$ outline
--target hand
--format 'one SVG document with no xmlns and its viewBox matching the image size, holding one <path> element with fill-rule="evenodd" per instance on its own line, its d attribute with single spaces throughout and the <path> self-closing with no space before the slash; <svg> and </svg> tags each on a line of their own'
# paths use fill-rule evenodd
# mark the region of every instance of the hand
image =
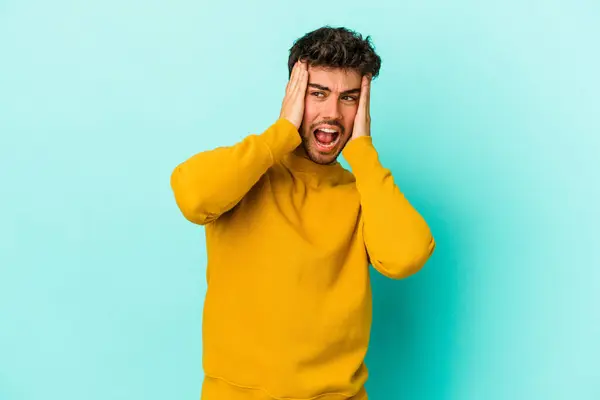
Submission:
<svg viewBox="0 0 600 400">
<path fill-rule="evenodd" d="M 355 139 L 359 137 L 370 136 L 370 90 L 372 78 L 370 75 L 364 75 L 362 79 L 360 98 L 357 112 L 355 116 L 351 140 Z"/>
<path fill-rule="evenodd" d="M 299 129 L 303 119 L 304 111 L 305 96 L 308 82 L 308 67 L 306 62 L 302 62 L 298 60 L 293 68 L 291 76 L 286 88 L 286 93 L 282 103 L 282 106 L 279 118 L 285 118 Z"/>
</svg>

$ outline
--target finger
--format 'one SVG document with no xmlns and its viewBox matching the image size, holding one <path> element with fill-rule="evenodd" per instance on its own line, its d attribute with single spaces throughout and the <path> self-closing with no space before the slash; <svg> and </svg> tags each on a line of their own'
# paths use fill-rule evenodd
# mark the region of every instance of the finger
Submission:
<svg viewBox="0 0 600 400">
<path fill-rule="evenodd" d="M 298 84 L 298 79 L 301 72 L 302 67 L 300 62 L 299 59 L 295 65 L 294 70 L 292 76 L 290 80 L 290 92 L 296 91 L 295 90 Z"/>
<path fill-rule="evenodd" d="M 298 69 L 298 62 L 296 62 L 293 67 L 292 70 L 286 89 L 286 93 L 289 93 L 291 90 L 293 86 Z"/>
<path fill-rule="evenodd" d="M 294 65 L 292 69 L 292 74 L 291 72 L 290 78 L 286 87 L 286 93 L 292 92 L 291 91 L 293 87 L 298 73 L 299 65 L 299 61 L 297 61 Z"/>
<path fill-rule="evenodd" d="M 307 71 L 300 66 L 293 88 L 291 92 L 291 95 L 294 99 L 299 101 L 302 97 L 302 102 L 305 94 L 306 88 L 307 75 Z"/>
<path fill-rule="evenodd" d="M 368 94 L 367 77 L 363 76 L 361 84 L 361 89 L 359 101 L 359 111 L 366 112 L 367 110 Z"/>
<path fill-rule="evenodd" d="M 367 82 L 366 101 L 366 112 L 367 117 L 370 117 L 370 99 L 371 89 L 372 77 L 373 76 L 369 75 L 367 77 Z"/>
<path fill-rule="evenodd" d="M 294 91 L 299 90 L 301 89 L 302 81 L 307 78 L 308 71 L 307 70 L 307 63 L 302 61 L 299 61 L 298 67 L 298 71 L 293 84 L 293 89 Z M 304 92 L 301 94 L 304 95 Z M 306 90 L 305 88 L 304 91 Z"/>
<path fill-rule="evenodd" d="M 306 64 L 303 64 L 302 74 L 300 79 L 299 86 L 300 95 L 303 97 L 306 95 L 307 86 L 308 86 L 309 75 L 308 68 Z"/>
</svg>

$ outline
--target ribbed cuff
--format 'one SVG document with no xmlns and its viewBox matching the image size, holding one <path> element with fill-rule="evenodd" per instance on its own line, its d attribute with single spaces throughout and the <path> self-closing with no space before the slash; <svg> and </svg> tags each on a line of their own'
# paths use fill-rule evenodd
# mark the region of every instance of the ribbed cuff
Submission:
<svg viewBox="0 0 600 400">
<path fill-rule="evenodd" d="M 286 155 L 296 149 L 302 142 L 299 132 L 291 122 L 284 118 L 280 118 L 259 136 L 264 140 L 270 151 L 274 161 L 279 161 Z"/>
<path fill-rule="evenodd" d="M 378 153 L 373 145 L 371 136 L 365 136 L 350 140 L 343 150 L 342 154 L 352 169 L 354 173 L 365 171 L 377 166 L 379 164 Z"/>
</svg>

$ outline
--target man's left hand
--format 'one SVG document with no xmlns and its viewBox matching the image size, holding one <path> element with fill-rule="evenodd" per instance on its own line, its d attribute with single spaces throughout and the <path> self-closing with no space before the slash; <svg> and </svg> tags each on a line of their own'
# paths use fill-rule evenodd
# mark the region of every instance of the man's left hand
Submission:
<svg viewBox="0 0 600 400">
<path fill-rule="evenodd" d="M 372 78 L 369 74 L 362 77 L 361 91 L 358 108 L 355 118 L 351 140 L 365 136 L 370 136 L 370 89 Z"/>
</svg>

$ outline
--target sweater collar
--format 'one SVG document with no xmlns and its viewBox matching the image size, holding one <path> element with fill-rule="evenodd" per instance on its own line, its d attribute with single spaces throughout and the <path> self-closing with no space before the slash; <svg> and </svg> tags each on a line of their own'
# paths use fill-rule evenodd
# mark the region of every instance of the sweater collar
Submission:
<svg viewBox="0 0 600 400">
<path fill-rule="evenodd" d="M 283 162 L 291 171 L 303 173 L 309 177 L 309 179 L 319 182 L 326 182 L 335 183 L 340 180 L 345 170 L 341 164 L 337 160 L 330 164 L 324 165 L 316 163 L 297 151 L 295 151 L 287 154 L 283 159 Z"/>
</svg>

